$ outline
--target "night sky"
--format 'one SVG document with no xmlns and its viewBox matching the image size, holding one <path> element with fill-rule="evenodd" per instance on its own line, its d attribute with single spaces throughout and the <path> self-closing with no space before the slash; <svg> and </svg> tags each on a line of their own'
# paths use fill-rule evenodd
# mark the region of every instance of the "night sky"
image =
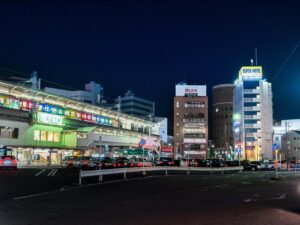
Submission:
<svg viewBox="0 0 300 225">
<path fill-rule="evenodd" d="M 156 101 L 156 112 L 158 116 L 172 117 L 172 103 L 175 90 L 175 84 L 185 79 L 190 84 L 207 84 L 209 97 L 213 85 L 234 82 L 241 65 L 250 65 L 250 59 L 254 57 L 254 48 L 258 47 L 258 64 L 263 66 L 265 78 L 273 83 L 274 119 L 300 118 L 299 96 L 300 92 L 300 47 L 293 53 L 275 80 L 274 76 L 300 39 L 300 4 L 296 2 L 282 1 L 278 3 L 271 1 L 211 1 L 204 2 L 200 1 L 115 1 L 57 1 L 9 1 L 0 3 L 0 67 L 29 74 L 36 69 L 42 79 L 59 83 L 75 89 L 83 89 L 83 85 L 91 79 L 104 85 L 104 96 L 113 99 L 131 89 L 136 95 Z M 0 75 L 6 75 L 5 71 L 0 70 Z M 49 83 L 43 83 L 49 87 Z"/>
</svg>

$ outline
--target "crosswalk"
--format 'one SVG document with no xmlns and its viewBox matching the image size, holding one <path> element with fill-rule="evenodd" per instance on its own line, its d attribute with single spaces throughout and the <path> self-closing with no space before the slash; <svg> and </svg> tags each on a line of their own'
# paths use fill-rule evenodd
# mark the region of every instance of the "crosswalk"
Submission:
<svg viewBox="0 0 300 225">
<path fill-rule="evenodd" d="M 44 169 L 41 169 L 41 170 L 37 172 L 34 176 L 55 176 L 57 174 L 58 170 L 59 169 L 52 169 L 48 170 Z"/>
</svg>

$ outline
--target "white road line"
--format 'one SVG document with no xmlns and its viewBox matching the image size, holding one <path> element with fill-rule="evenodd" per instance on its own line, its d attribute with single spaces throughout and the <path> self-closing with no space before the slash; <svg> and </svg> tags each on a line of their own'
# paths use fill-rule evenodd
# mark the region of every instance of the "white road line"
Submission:
<svg viewBox="0 0 300 225">
<path fill-rule="evenodd" d="M 41 174 L 46 170 L 44 169 L 41 170 L 41 171 L 36 174 L 35 175 L 35 176 L 39 176 Z"/>
<path fill-rule="evenodd" d="M 55 175 L 58 171 L 56 168 L 52 174 L 52 176 L 56 176 Z"/>
<path fill-rule="evenodd" d="M 273 198 L 270 199 L 274 200 L 282 200 L 286 198 L 287 194 L 288 193 L 282 193 L 279 197 Z"/>
<path fill-rule="evenodd" d="M 52 174 L 55 170 L 53 169 L 52 168 L 51 172 L 49 172 L 47 176 L 51 176 Z"/>
<path fill-rule="evenodd" d="M 244 202 L 247 203 L 251 202 L 251 199 L 245 199 Z"/>
<path fill-rule="evenodd" d="M 247 185 L 252 183 L 248 182 L 242 182 L 242 184 L 243 184 Z"/>
</svg>

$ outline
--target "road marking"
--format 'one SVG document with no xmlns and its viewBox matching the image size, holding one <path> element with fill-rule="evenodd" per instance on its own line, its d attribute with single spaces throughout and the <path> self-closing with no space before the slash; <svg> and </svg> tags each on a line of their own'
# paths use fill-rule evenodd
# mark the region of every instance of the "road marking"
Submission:
<svg viewBox="0 0 300 225">
<path fill-rule="evenodd" d="M 251 202 L 251 199 L 245 199 L 244 202 L 247 203 Z"/>
<path fill-rule="evenodd" d="M 51 172 L 49 172 L 47 176 L 51 176 L 52 174 L 55 170 L 53 169 L 52 168 Z"/>
<path fill-rule="evenodd" d="M 271 198 L 273 200 L 282 200 L 286 198 L 287 194 L 288 193 L 282 193 L 279 197 Z"/>
<path fill-rule="evenodd" d="M 39 176 L 41 174 L 46 170 L 44 169 L 41 170 L 41 171 L 36 174 L 35 175 L 35 176 Z"/>
<path fill-rule="evenodd" d="M 52 176 L 56 176 L 55 175 L 58 171 L 56 168 L 52 175 Z"/>
<path fill-rule="evenodd" d="M 243 184 L 247 185 L 252 183 L 248 182 L 242 182 L 242 184 Z"/>
</svg>

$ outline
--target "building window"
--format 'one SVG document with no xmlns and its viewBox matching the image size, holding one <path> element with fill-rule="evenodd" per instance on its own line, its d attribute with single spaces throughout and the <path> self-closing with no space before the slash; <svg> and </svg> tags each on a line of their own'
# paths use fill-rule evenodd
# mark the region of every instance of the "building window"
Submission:
<svg viewBox="0 0 300 225">
<path fill-rule="evenodd" d="M 53 139 L 54 142 L 60 142 L 60 132 L 54 132 Z"/>
<path fill-rule="evenodd" d="M 179 116 L 179 113 L 177 111 L 176 116 Z"/>
<path fill-rule="evenodd" d="M 176 105 L 176 107 L 179 108 L 179 102 L 177 100 Z"/>
<path fill-rule="evenodd" d="M 34 141 L 40 141 L 40 130 L 34 130 Z"/>
<path fill-rule="evenodd" d="M 49 142 L 53 142 L 53 132 L 49 131 L 47 133 L 47 141 Z"/>
<path fill-rule="evenodd" d="M 41 131 L 41 133 L 40 140 L 43 141 L 47 141 L 47 131 Z"/>
</svg>

